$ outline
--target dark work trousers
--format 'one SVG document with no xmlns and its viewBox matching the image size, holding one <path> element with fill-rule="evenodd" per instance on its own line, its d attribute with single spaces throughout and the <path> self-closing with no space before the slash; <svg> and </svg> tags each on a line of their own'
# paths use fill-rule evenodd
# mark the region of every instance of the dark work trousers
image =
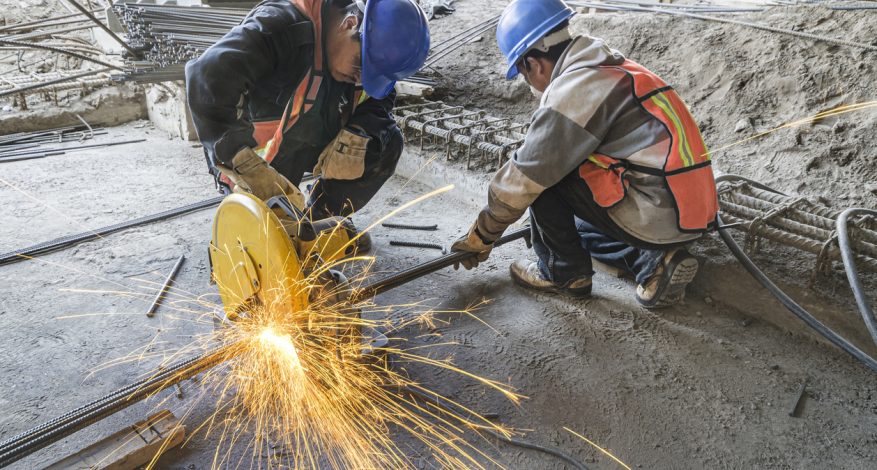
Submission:
<svg viewBox="0 0 877 470">
<path fill-rule="evenodd" d="M 627 233 L 611 220 L 606 209 L 596 204 L 589 187 L 575 170 L 558 183 L 544 191 L 530 206 L 532 238 L 533 247 L 539 259 L 539 267 L 545 277 L 558 285 L 563 285 L 575 278 L 593 275 L 592 258 L 607 265 L 620 269 L 634 276 L 638 284 L 642 284 L 652 276 L 668 250 L 687 245 L 691 242 L 663 245 L 657 245 L 640 240 Z"/>
<path fill-rule="evenodd" d="M 400 130 L 394 126 L 386 131 L 384 144 L 373 137 L 367 147 L 363 176 L 353 180 L 335 180 L 319 178 L 310 186 L 309 205 L 312 219 L 316 220 L 331 216 L 348 216 L 365 205 L 394 173 L 403 148 L 403 140 Z M 277 159 L 271 164 L 295 184 L 299 184 L 305 171 L 310 171 L 317 162 L 318 154 L 312 158 L 305 158 L 301 155 L 291 155 L 278 163 Z"/>
</svg>

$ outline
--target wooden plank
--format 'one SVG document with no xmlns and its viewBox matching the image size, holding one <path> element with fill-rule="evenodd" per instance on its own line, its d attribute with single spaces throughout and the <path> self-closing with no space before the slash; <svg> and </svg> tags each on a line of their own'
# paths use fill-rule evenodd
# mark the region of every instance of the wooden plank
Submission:
<svg viewBox="0 0 877 470">
<path fill-rule="evenodd" d="M 46 467 L 47 470 L 132 470 L 150 463 L 156 456 L 182 443 L 185 437 L 185 428 L 169 410 L 162 410 L 144 420 L 124 429 Z"/>
</svg>

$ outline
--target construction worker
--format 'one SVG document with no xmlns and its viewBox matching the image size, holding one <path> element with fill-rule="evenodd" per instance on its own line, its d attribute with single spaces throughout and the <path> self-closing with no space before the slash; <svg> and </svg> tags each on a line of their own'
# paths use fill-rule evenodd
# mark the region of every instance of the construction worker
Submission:
<svg viewBox="0 0 877 470">
<path fill-rule="evenodd" d="M 305 202 L 297 187 L 306 170 L 320 176 L 311 189 L 307 204 L 314 220 L 334 215 L 347 216 L 367 203 L 393 173 L 402 150 L 403 138 L 391 114 L 395 98 L 394 83 L 415 73 L 424 63 L 429 47 L 429 34 L 426 17 L 413 0 L 322 0 L 264 0 L 238 25 L 186 67 L 188 102 L 200 140 L 204 145 L 210 169 L 220 187 L 246 191 L 264 200 L 284 193 L 300 208 Z M 360 237 L 360 251 L 367 251 L 367 237 Z"/>
<path fill-rule="evenodd" d="M 567 27 L 574 12 L 560 0 L 515 0 L 505 8 L 497 27 L 497 43 L 508 61 L 507 79 L 521 75 L 541 100 L 522 145 L 490 181 L 487 206 L 481 211 L 468 234 L 454 244 L 453 250 L 480 253 L 464 264 L 468 270 L 487 258 L 493 242 L 529 208 L 533 245 L 538 261 L 514 261 L 509 270 L 515 283 L 537 290 L 587 297 L 592 291 L 592 258 L 630 274 L 637 281 L 636 300 L 647 308 L 671 306 L 684 298 L 685 288 L 697 272 L 699 262 L 683 248 L 714 226 L 718 204 L 709 155 L 693 117 L 674 90 L 653 73 L 610 48 L 600 39 L 587 36 L 571 37 Z"/>
</svg>

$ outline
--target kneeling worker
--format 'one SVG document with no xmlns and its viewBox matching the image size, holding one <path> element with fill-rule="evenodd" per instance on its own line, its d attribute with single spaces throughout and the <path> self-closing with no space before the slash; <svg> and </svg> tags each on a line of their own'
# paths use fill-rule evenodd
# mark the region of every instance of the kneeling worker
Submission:
<svg viewBox="0 0 877 470">
<path fill-rule="evenodd" d="M 530 207 L 533 246 L 539 261 L 516 261 L 509 267 L 514 282 L 529 288 L 585 297 L 591 293 L 592 258 L 630 273 L 637 280 L 636 300 L 647 308 L 667 307 L 684 299 L 685 288 L 698 271 L 698 261 L 683 248 L 714 226 L 718 204 L 709 155 L 693 116 L 673 89 L 653 73 L 606 46 L 601 39 L 586 36 L 570 37 L 567 27 L 574 12 L 560 0 L 515 0 L 504 10 L 497 28 L 497 41 L 508 62 L 508 80 L 520 73 L 541 99 L 521 148 L 495 175 L 489 188 L 487 205 L 478 216 L 469 233 L 454 244 L 453 250 L 481 253 L 465 265 L 468 270 L 487 258 L 494 241 Z"/>
<path fill-rule="evenodd" d="M 264 0 L 238 25 L 186 67 L 187 92 L 195 126 L 206 151 L 209 168 L 220 186 L 248 192 L 264 200 L 286 194 L 300 209 L 305 203 L 297 187 L 306 171 L 319 175 L 307 204 L 313 219 L 349 215 L 367 203 L 394 171 L 402 150 L 403 137 L 391 114 L 394 103 L 394 82 L 409 77 L 423 65 L 429 48 L 429 32 L 425 16 L 414 0 L 315 0 Z M 368 251 L 367 237 L 359 237 L 359 251 Z"/>
</svg>

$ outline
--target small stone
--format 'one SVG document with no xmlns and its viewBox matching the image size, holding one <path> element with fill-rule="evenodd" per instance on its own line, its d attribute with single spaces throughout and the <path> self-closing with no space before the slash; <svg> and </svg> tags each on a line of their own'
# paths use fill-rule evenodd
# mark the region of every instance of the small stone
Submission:
<svg viewBox="0 0 877 470">
<path fill-rule="evenodd" d="M 751 122 L 749 118 L 744 118 L 736 122 L 734 129 L 734 132 L 737 133 L 741 132 L 751 127 Z"/>
<path fill-rule="evenodd" d="M 13 110 L 12 106 L 6 105 L 1 109 L 5 112 L 12 112 Z"/>
<path fill-rule="evenodd" d="M 695 313 L 697 317 L 702 317 L 702 312 L 700 311 L 696 311 Z"/>
<path fill-rule="evenodd" d="M 770 366 L 771 371 L 772 370 L 779 370 L 780 366 L 778 364 L 774 364 Z"/>
<path fill-rule="evenodd" d="M 842 121 L 838 120 L 832 127 L 832 131 L 836 134 L 837 134 L 844 132 L 847 128 L 847 124 Z"/>
<path fill-rule="evenodd" d="M 866 183 L 865 186 L 866 191 L 870 192 L 873 194 L 877 195 L 877 184 L 873 183 Z"/>
<path fill-rule="evenodd" d="M 713 299 L 709 296 L 705 296 L 703 300 L 708 305 L 712 305 L 713 303 Z"/>
</svg>

